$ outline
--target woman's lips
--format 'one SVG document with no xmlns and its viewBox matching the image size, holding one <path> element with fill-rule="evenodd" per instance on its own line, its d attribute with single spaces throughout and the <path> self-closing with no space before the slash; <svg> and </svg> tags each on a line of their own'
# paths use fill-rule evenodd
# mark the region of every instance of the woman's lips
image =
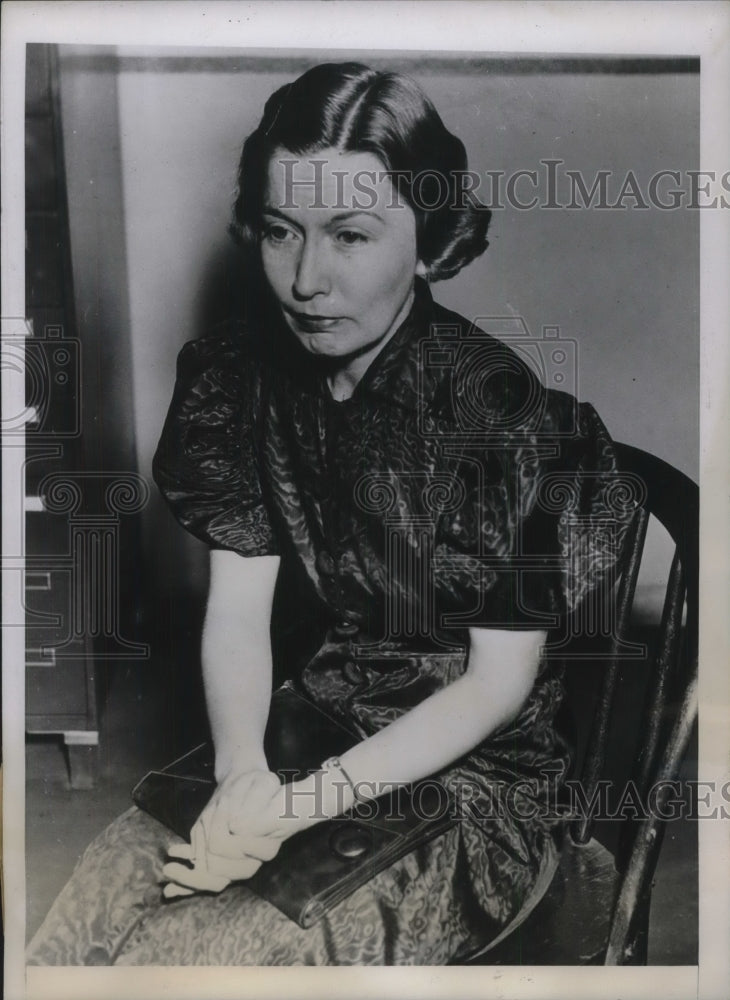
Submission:
<svg viewBox="0 0 730 1000">
<path fill-rule="evenodd" d="M 338 316 L 329 316 L 312 314 L 308 314 L 290 311 L 290 314 L 299 328 L 307 332 L 313 332 L 329 330 L 334 327 L 341 321 L 342 317 Z"/>
</svg>

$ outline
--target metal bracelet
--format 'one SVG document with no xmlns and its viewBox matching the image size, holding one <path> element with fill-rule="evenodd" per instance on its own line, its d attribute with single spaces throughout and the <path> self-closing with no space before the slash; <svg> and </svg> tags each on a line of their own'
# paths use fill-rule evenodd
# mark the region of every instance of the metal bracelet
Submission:
<svg viewBox="0 0 730 1000">
<path fill-rule="evenodd" d="M 355 784 L 337 756 L 332 756 L 323 762 L 320 769 L 326 771 L 333 767 L 340 771 L 351 789 L 356 803 L 364 800 L 360 795 Z"/>
</svg>

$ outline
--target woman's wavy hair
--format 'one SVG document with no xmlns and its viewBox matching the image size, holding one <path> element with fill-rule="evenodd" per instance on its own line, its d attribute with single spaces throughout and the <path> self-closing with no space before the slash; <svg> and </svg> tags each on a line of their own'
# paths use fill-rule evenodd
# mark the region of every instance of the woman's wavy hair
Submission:
<svg viewBox="0 0 730 1000">
<path fill-rule="evenodd" d="M 466 183 L 467 159 L 463 143 L 447 130 L 435 108 L 415 81 L 401 73 L 376 71 L 358 62 L 319 64 L 291 83 L 280 88 L 267 100 L 261 122 L 244 143 L 238 174 L 238 191 L 230 231 L 237 241 L 250 248 L 258 243 L 268 163 L 275 149 L 283 148 L 295 155 L 311 155 L 330 147 L 345 152 L 370 152 L 380 159 L 399 192 L 416 214 L 418 252 L 431 282 L 451 277 L 486 250 L 488 243 L 486 236 L 491 212 L 471 194 Z"/>
</svg>

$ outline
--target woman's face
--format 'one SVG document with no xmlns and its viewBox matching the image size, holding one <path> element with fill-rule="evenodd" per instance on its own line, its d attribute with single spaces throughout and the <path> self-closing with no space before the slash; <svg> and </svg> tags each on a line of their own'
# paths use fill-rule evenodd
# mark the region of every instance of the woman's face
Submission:
<svg viewBox="0 0 730 1000">
<path fill-rule="evenodd" d="M 370 361 L 407 315 L 413 298 L 414 275 L 425 271 L 417 259 L 415 214 L 411 208 L 400 200 L 379 159 L 370 153 L 345 153 L 332 149 L 301 157 L 280 148 L 270 159 L 264 204 L 261 251 L 264 273 L 281 307 L 287 325 L 308 352 L 340 363 L 344 369 L 355 359 Z"/>
</svg>

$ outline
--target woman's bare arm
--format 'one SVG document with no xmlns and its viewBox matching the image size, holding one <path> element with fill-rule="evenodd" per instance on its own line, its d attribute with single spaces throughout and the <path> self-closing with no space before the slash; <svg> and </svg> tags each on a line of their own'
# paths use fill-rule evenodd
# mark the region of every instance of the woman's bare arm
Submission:
<svg viewBox="0 0 730 1000">
<path fill-rule="evenodd" d="M 487 629 L 471 629 L 468 667 L 463 676 L 425 700 L 387 727 L 341 756 L 342 762 L 354 781 L 373 781 L 376 775 L 385 781 L 410 782 L 434 773 L 473 748 L 498 728 L 512 720 L 518 713 L 533 687 L 546 634 L 542 631 L 514 631 Z"/>
<path fill-rule="evenodd" d="M 202 664 L 207 708 L 214 740 L 216 759 L 216 778 L 220 783 L 231 774 L 254 770 L 268 770 L 263 748 L 263 738 L 271 700 L 272 658 L 270 636 L 270 622 L 274 590 L 280 559 L 274 556 L 244 558 L 232 551 L 213 550 L 210 561 L 210 586 L 202 644 Z"/>
<path fill-rule="evenodd" d="M 471 629 L 468 667 L 463 676 L 427 698 L 394 722 L 341 755 L 340 760 L 348 776 L 365 797 L 375 797 L 396 784 L 416 781 L 440 770 L 473 748 L 497 729 L 515 717 L 527 698 L 535 680 L 546 635 L 544 631 L 513 631 L 489 629 Z M 331 790 L 319 775 L 297 782 L 289 791 L 288 810 L 297 814 L 301 824 L 305 826 L 333 813 L 337 806 L 348 808 L 354 799 L 348 786 L 339 778 L 335 791 Z"/>
</svg>

